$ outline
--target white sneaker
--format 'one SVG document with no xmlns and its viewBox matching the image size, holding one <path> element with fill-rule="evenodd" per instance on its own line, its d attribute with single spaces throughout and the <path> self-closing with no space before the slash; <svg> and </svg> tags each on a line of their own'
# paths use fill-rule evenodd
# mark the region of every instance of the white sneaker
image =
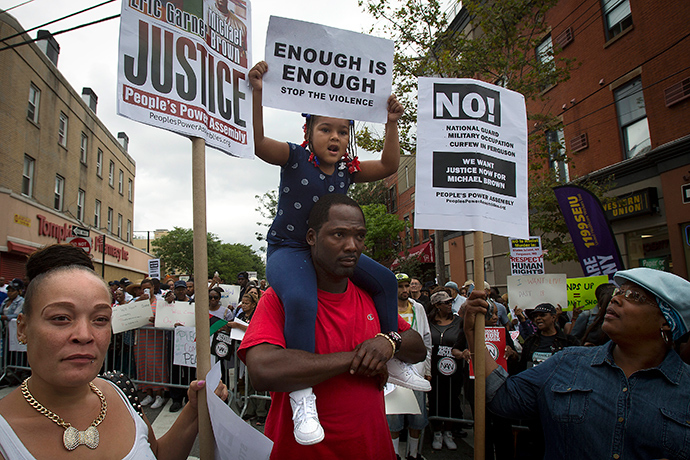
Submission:
<svg viewBox="0 0 690 460">
<path fill-rule="evenodd" d="M 148 395 L 140 402 L 141 406 L 147 406 L 154 402 L 154 398 L 150 395 Z"/>
<path fill-rule="evenodd" d="M 161 396 L 159 395 L 155 397 L 155 400 L 151 406 L 152 409 L 157 409 L 163 406 L 165 402 L 164 398 Z"/>
<path fill-rule="evenodd" d="M 311 387 L 305 389 L 294 391 L 289 394 L 293 413 L 294 433 L 295 439 L 299 444 L 306 445 L 312 445 L 321 442 L 324 438 L 324 431 L 318 419 L 318 414 L 315 402 L 316 398 Z"/>
<path fill-rule="evenodd" d="M 442 448 L 443 440 L 443 436 L 442 432 L 434 432 L 434 434 L 432 444 L 432 449 L 437 450 L 441 450 Z"/>
<path fill-rule="evenodd" d="M 457 446 L 453 439 L 452 432 L 450 431 L 445 431 L 443 434 L 443 440 L 446 446 L 449 450 L 456 450 Z"/>
<path fill-rule="evenodd" d="M 396 358 L 392 358 L 387 363 L 389 377 L 388 381 L 393 384 L 414 390 L 426 392 L 431 391 L 431 386 L 430 382 L 421 376 L 411 364 L 405 363 Z"/>
</svg>

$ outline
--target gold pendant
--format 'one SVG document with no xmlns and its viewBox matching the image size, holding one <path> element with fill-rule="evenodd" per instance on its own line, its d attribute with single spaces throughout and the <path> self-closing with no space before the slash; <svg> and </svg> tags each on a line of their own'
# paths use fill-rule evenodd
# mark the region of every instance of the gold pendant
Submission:
<svg viewBox="0 0 690 460">
<path fill-rule="evenodd" d="M 99 433 L 96 427 L 90 426 L 86 431 L 80 431 L 71 426 L 66 429 L 63 435 L 63 442 L 66 449 L 70 451 L 74 450 L 80 445 L 86 445 L 88 448 L 93 449 L 97 448 L 99 444 Z"/>
</svg>

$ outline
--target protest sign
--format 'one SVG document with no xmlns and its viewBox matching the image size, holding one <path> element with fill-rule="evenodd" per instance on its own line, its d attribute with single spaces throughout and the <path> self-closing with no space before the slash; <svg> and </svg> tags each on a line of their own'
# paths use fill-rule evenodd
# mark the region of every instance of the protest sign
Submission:
<svg viewBox="0 0 690 460">
<path fill-rule="evenodd" d="M 574 307 L 580 308 L 584 310 L 588 310 L 593 308 L 597 305 L 597 300 L 595 294 L 596 289 L 599 285 L 609 283 L 608 275 L 599 275 L 601 276 L 570 278 L 567 279 L 567 298 L 568 304 L 567 308 L 563 308 L 564 311 L 572 311 Z"/>
<path fill-rule="evenodd" d="M 219 286 L 222 290 L 220 302 L 222 307 L 226 308 L 231 307 L 232 309 L 236 308 L 240 301 L 239 297 L 239 293 L 241 289 L 239 285 L 232 285 L 220 284 Z"/>
<path fill-rule="evenodd" d="M 207 398 L 207 402 L 217 447 L 216 451 L 223 454 L 216 458 L 235 459 L 268 460 L 274 443 L 260 431 L 245 421 L 236 413 L 232 410 L 229 404 L 218 397 L 214 392 L 221 380 L 221 365 L 218 361 L 205 377 L 206 382 L 205 391 Z"/>
<path fill-rule="evenodd" d="M 115 334 L 145 326 L 149 324 L 149 319 L 154 316 L 149 299 L 146 300 L 117 305 L 112 308 L 112 313 L 111 322 L 113 334 Z"/>
<path fill-rule="evenodd" d="M 394 47 L 393 41 L 368 35 L 306 22 L 270 16 L 267 35 L 265 59 L 268 65 L 268 71 L 263 78 L 263 105 L 281 109 L 356 120 L 385 123 L 387 119 L 387 99 L 392 93 L 392 78 Z"/>
<path fill-rule="evenodd" d="M 527 131 L 525 101 L 521 94 L 477 80 L 461 79 L 419 78 L 418 136 L 416 168 L 415 215 L 415 228 L 458 230 L 476 230 L 509 237 L 525 238 L 529 237 L 527 194 Z"/>
<path fill-rule="evenodd" d="M 159 302 L 156 310 L 155 321 L 155 327 L 160 328 L 171 329 L 175 327 L 175 324 L 179 323 L 184 326 L 193 327 L 195 326 L 195 314 L 194 303 L 184 302 L 174 302 L 170 304 L 163 302 Z"/>
<path fill-rule="evenodd" d="M 567 307 L 566 274 L 546 274 L 544 275 L 530 275 L 508 276 L 508 296 L 511 307 L 518 307 L 524 310 L 532 309 L 542 303 L 551 303 L 555 307 L 559 305 L 563 308 Z"/>
<path fill-rule="evenodd" d="M 497 363 L 500 366 L 507 372 L 507 362 L 505 357 L 506 339 L 506 329 L 503 327 L 485 327 L 485 341 L 487 349 L 491 356 Z M 474 370 L 472 360 L 470 360 L 470 378 L 473 379 L 475 378 Z"/>
<path fill-rule="evenodd" d="M 234 156 L 253 158 L 253 136 L 251 118 L 251 92 L 247 83 L 248 64 L 252 61 L 248 40 L 251 35 L 251 11 L 249 2 L 244 0 L 217 2 L 213 0 L 188 0 L 184 2 L 168 0 L 150 1 L 122 1 L 118 65 L 118 114 L 139 122 L 187 136 L 203 138 L 208 145 Z"/>
<path fill-rule="evenodd" d="M 541 238 L 538 236 L 532 236 L 527 239 L 509 238 L 510 251 L 511 275 L 518 275 L 541 274 L 545 274 L 543 254 L 541 243 Z"/>
<path fill-rule="evenodd" d="M 148 262 L 148 277 L 151 278 L 156 278 L 160 280 L 161 279 L 160 268 L 160 259 L 149 259 Z"/>
<path fill-rule="evenodd" d="M 196 367 L 196 329 L 192 327 L 177 326 L 174 330 L 174 355 L 173 364 L 188 367 Z"/>
</svg>

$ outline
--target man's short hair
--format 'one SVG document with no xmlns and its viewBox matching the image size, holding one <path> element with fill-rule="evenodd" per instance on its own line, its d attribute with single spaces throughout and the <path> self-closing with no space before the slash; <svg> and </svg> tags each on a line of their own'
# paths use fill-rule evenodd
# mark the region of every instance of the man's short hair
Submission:
<svg viewBox="0 0 690 460">
<path fill-rule="evenodd" d="M 332 206 L 340 204 L 357 208 L 362 214 L 364 220 L 364 214 L 359 205 L 356 201 L 344 194 L 336 193 L 330 193 L 320 198 L 313 207 L 309 215 L 308 222 L 308 227 L 315 230 L 318 233 L 323 225 L 328 219 L 329 213 Z"/>
</svg>

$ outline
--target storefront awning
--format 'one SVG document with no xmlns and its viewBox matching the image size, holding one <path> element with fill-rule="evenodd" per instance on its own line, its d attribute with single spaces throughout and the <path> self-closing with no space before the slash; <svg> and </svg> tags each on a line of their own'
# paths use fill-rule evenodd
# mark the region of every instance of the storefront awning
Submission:
<svg viewBox="0 0 690 460">
<path fill-rule="evenodd" d="M 18 243 L 10 241 L 7 242 L 8 251 L 12 253 L 25 255 L 29 255 L 36 251 L 38 248 Z"/>
<path fill-rule="evenodd" d="M 433 245 L 431 240 L 410 248 L 406 257 L 405 255 L 405 251 L 401 251 L 398 257 L 391 265 L 391 270 L 395 269 L 399 266 L 401 261 L 411 257 L 416 257 L 420 263 L 435 263 L 434 250 Z"/>
</svg>

